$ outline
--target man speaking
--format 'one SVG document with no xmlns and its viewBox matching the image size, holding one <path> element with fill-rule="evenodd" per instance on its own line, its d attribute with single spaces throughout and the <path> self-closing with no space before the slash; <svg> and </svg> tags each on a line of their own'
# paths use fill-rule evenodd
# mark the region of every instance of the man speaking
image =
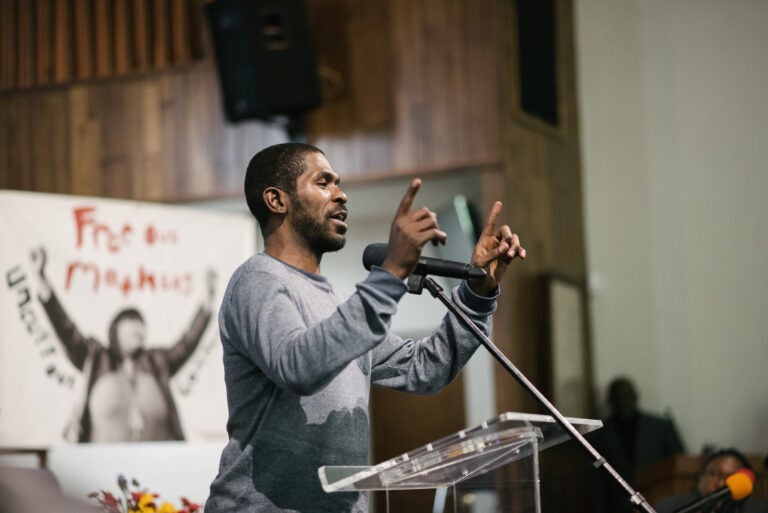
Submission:
<svg viewBox="0 0 768 513">
<path fill-rule="evenodd" d="M 439 228 L 436 215 L 427 208 L 411 209 L 421 181 L 414 179 L 396 211 L 384 260 L 346 298 L 319 273 L 322 255 L 344 247 L 348 216 L 346 194 L 340 189 L 340 180 L 321 150 L 307 144 L 289 143 L 267 147 L 255 155 L 248 166 L 245 181 L 245 198 L 261 229 L 266 249 L 240 265 L 229 281 L 219 315 L 229 412 L 228 439 L 205 508 L 206 513 L 275 512 L 319 513 L 368 512 L 367 495 L 356 492 L 325 494 L 316 472 L 321 465 L 368 465 L 369 428 L 368 403 L 371 384 L 413 393 L 435 393 L 452 381 L 479 345 L 476 339 L 448 314 L 430 336 L 420 340 L 404 339 L 390 332 L 390 320 L 407 288 L 404 281 L 417 265 L 423 245 L 446 243 L 446 234 Z M 486 271 L 484 278 L 472 278 L 452 290 L 453 300 L 488 334 L 500 283 L 508 265 L 516 257 L 525 258 L 525 250 L 508 226 L 495 227 L 502 203 L 495 202 L 470 262 Z"/>
</svg>

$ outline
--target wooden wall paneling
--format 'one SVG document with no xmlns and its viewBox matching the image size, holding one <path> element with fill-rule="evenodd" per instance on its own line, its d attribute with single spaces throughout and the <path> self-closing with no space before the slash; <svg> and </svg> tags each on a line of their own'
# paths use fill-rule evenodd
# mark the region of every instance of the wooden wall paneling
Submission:
<svg viewBox="0 0 768 513">
<path fill-rule="evenodd" d="M 205 25 L 202 0 L 0 0 L 0 90 L 21 90 L 35 86 L 68 83 L 72 81 L 114 77 L 150 69 L 164 69 L 171 65 L 189 63 L 206 55 L 203 43 Z"/>
<path fill-rule="evenodd" d="M 206 108 L 199 104 L 189 109 L 185 108 L 190 96 L 190 92 L 188 75 L 181 76 L 177 73 L 166 73 L 160 78 L 161 88 L 161 102 L 163 126 L 163 142 L 170 150 L 165 161 L 166 169 L 163 169 L 165 193 L 166 198 L 187 197 L 199 197 L 194 188 L 200 183 L 201 187 L 210 186 L 214 183 L 210 179 L 210 167 L 206 166 L 208 150 L 205 138 L 197 138 L 201 127 L 197 126 L 201 121 L 199 114 Z M 193 147 L 191 146 L 203 145 L 203 147 Z M 208 189 L 209 194 L 214 191 Z M 202 131 L 207 130 L 207 125 Z"/>
<path fill-rule="evenodd" d="M 75 77 L 79 79 L 86 79 L 93 76 L 94 68 L 94 44 L 92 6 L 90 0 L 74 0 L 74 55 Z"/>
<path fill-rule="evenodd" d="M 387 130 L 393 128 L 394 108 L 393 102 L 394 90 L 391 86 L 392 76 L 392 42 L 390 38 L 391 27 L 390 2 L 355 2 L 349 6 L 348 28 L 350 63 L 349 77 L 351 98 L 354 110 L 354 117 L 358 130 Z"/>
<path fill-rule="evenodd" d="M 371 159 L 371 140 L 376 141 L 373 146 L 382 147 L 382 141 L 390 141 L 391 120 L 393 91 L 387 85 L 391 80 L 388 69 L 391 58 L 387 36 L 388 4 L 384 2 L 356 2 L 348 0 L 308 2 L 308 18 L 318 62 L 324 104 L 308 116 L 308 125 L 311 141 L 323 149 L 337 172 L 347 181 L 369 169 L 386 169 L 390 166 L 378 166 Z M 389 151 L 377 162 L 390 162 Z M 379 41 L 379 46 L 370 45 L 369 40 Z M 385 94 L 379 94 L 382 88 L 389 91 Z M 382 157 L 380 150 L 375 156 Z"/>
<path fill-rule="evenodd" d="M 191 59 L 190 32 L 189 0 L 171 0 L 170 10 L 171 50 L 172 59 L 174 63 L 188 63 Z"/>
<path fill-rule="evenodd" d="M 112 16 L 111 25 L 114 31 L 113 59 L 115 72 L 119 75 L 127 73 L 132 67 L 133 56 L 132 54 L 131 35 L 133 28 L 128 0 L 114 0 L 112 10 Z"/>
<path fill-rule="evenodd" d="M 572 3 L 568 1 L 558 0 L 556 6 L 558 13 L 557 19 L 558 35 L 561 39 L 558 45 L 559 92 L 561 108 L 562 127 L 561 132 L 568 144 L 555 145 L 556 150 L 549 153 L 548 171 L 552 181 L 554 199 L 563 210 L 564 215 L 554 228 L 556 240 L 560 242 L 557 254 L 556 266 L 562 273 L 578 282 L 582 283 L 586 282 L 586 262 L 584 226 L 582 220 L 584 216 L 582 200 L 581 158 L 578 140 L 578 118 L 577 107 Z M 579 219 L 579 223 L 562 221 L 565 216 L 570 219 Z"/>
<path fill-rule="evenodd" d="M 421 65 L 425 73 L 420 85 L 422 89 L 420 96 L 426 100 L 423 105 L 425 117 L 421 131 L 423 139 L 419 142 L 425 146 L 425 158 L 430 162 L 451 160 L 457 149 L 455 145 L 459 116 L 456 105 L 451 103 L 455 98 L 457 82 L 453 71 L 460 67 L 461 51 L 455 43 L 461 29 L 458 25 L 455 1 L 445 1 L 439 9 L 425 3 L 419 4 L 424 10 L 419 16 L 422 22 L 418 45 L 424 49 Z"/>
<path fill-rule="evenodd" d="M 142 72 L 148 70 L 152 61 L 151 57 L 152 39 L 152 27 L 150 10 L 148 9 L 147 0 L 135 0 L 131 3 L 132 11 L 133 33 L 133 48 L 134 64 L 136 72 Z"/>
<path fill-rule="evenodd" d="M 127 193 L 127 197 L 138 199 L 146 198 L 143 189 L 146 171 L 143 164 L 145 160 L 143 143 L 144 131 L 144 113 L 142 107 L 143 92 L 145 87 L 145 80 L 134 79 L 125 82 L 122 87 L 124 99 L 123 123 L 118 129 L 124 139 L 123 150 L 127 164 L 127 171 L 131 176 L 131 188 Z"/>
<path fill-rule="evenodd" d="M 306 4 L 308 24 L 316 57 L 323 102 L 322 106 L 309 114 L 307 122 L 311 133 L 318 134 L 319 140 L 313 141 L 319 145 L 326 138 L 338 138 L 351 134 L 354 130 L 354 110 L 352 94 L 351 52 L 354 45 L 349 34 L 349 17 L 353 6 L 349 0 L 309 0 Z M 356 6 L 361 9 L 371 2 L 361 3 L 357 2 Z"/>
<path fill-rule="evenodd" d="M 554 205 L 557 210 L 557 217 L 551 222 L 552 245 L 552 267 L 564 276 L 580 283 L 584 283 L 586 278 L 584 250 L 584 234 L 581 224 L 564 222 L 563 217 L 582 219 L 583 213 L 581 199 L 578 193 L 582 191 L 575 175 L 567 185 L 556 182 L 550 184 L 550 194 Z"/>
<path fill-rule="evenodd" d="M 101 195 L 102 189 L 100 170 L 100 165 L 102 153 L 102 126 L 99 115 L 103 113 L 95 111 L 93 103 L 94 94 L 92 88 L 84 85 L 77 85 L 69 88 L 70 134 L 70 146 L 71 194 L 97 196 Z"/>
<path fill-rule="evenodd" d="M 424 148 L 428 137 L 426 106 L 427 101 L 421 84 L 425 81 L 423 63 L 426 60 L 424 42 L 420 35 L 422 31 L 419 7 L 420 3 L 399 0 L 392 3 L 392 17 L 399 21 L 393 25 L 393 39 L 395 46 L 395 59 L 397 67 L 394 73 L 394 86 L 396 90 L 396 124 L 394 132 L 395 144 L 394 168 L 412 167 L 426 160 Z"/>
<path fill-rule="evenodd" d="M 51 92 L 49 99 L 51 105 L 46 114 L 51 118 L 50 125 L 52 129 L 51 138 L 51 168 L 54 175 L 52 192 L 67 193 L 71 192 L 72 175 L 71 160 L 71 142 L 72 135 L 69 130 L 70 108 L 69 96 L 67 90 L 57 90 Z"/>
<path fill-rule="evenodd" d="M 33 182 L 31 171 L 34 153 L 32 148 L 30 114 L 30 107 L 35 99 L 24 95 L 13 96 L 7 107 L 7 114 L 8 130 L 6 134 L 6 148 L 8 160 L 7 167 L 8 178 L 7 187 L 11 189 L 30 190 Z"/>
<path fill-rule="evenodd" d="M 461 78 L 467 73 L 467 53 L 472 45 L 469 27 L 466 22 L 467 16 L 473 11 L 485 12 L 488 2 L 476 2 L 471 5 L 457 0 L 447 1 L 444 9 L 440 9 L 441 16 L 436 17 L 425 15 L 429 29 L 425 34 L 425 38 L 433 33 L 440 43 L 436 45 L 431 45 L 429 39 L 425 43 L 432 53 L 428 62 L 433 69 L 430 73 L 429 88 L 425 93 L 428 98 L 432 98 L 430 112 L 432 136 L 434 140 L 430 160 L 438 162 L 452 161 L 470 156 L 477 156 L 476 149 L 465 145 L 464 133 L 468 130 L 477 130 L 481 127 L 468 127 L 467 113 L 474 105 L 489 101 L 498 101 L 483 92 L 489 84 L 484 82 L 487 71 L 469 81 L 465 81 Z M 488 130 L 487 124 L 482 130 Z"/>
<path fill-rule="evenodd" d="M 211 164 L 211 147 L 210 134 L 211 120 L 208 107 L 205 103 L 205 87 L 194 73 L 186 72 L 178 72 L 174 74 L 179 84 L 183 84 L 182 90 L 183 94 L 175 97 L 174 101 L 178 109 L 177 118 L 177 142 L 180 152 L 180 161 L 184 164 L 177 169 L 183 174 L 186 181 L 186 193 L 188 197 L 198 198 L 217 194 L 217 185 Z"/>
<path fill-rule="evenodd" d="M 29 95 L 33 100 L 30 107 L 30 115 L 28 123 L 31 127 L 30 132 L 31 151 L 33 152 L 33 162 L 30 171 L 33 178 L 32 190 L 43 192 L 52 192 L 65 193 L 70 191 L 69 144 L 68 96 L 66 91 L 60 89 L 46 90 L 41 94 Z"/>
<path fill-rule="evenodd" d="M 101 156 L 99 167 L 102 183 L 101 194 L 108 197 L 123 198 L 131 198 L 134 189 L 132 168 L 131 164 L 132 156 L 129 152 L 129 141 L 139 134 L 132 132 L 127 113 L 133 108 L 127 103 L 130 96 L 130 88 L 124 84 L 116 81 L 108 81 L 92 86 L 92 95 L 98 104 L 99 119 L 102 125 Z"/>
<path fill-rule="evenodd" d="M 17 11 L 16 0 L 0 0 L 0 90 L 9 90 L 15 87 L 17 82 L 17 27 L 16 23 Z"/>
<path fill-rule="evenodd" d="M 513 362 L 538 388 L 542 385 L 539 378 L 540 350 L 543 339 L 541 320 L 543 300 L 539 284 L 541 273 L 548 268 L 549 234 L 549 220 L 552 216 L 547 178 L 544 168 L 546 146 L 542 136 L 522 127 L 508 117 L 506 134 L 507 144 L 505 155 L 507 171 L 506 210 L 528 253 L 528 259 L 517 268 L 512 277 L 514 285 L 506 291 L 510 293 L 508 315 L 515 316 L 510 332 L 513 339 L 508 350 Z M 529 412 L 540 412 L 540 406 L 521 385 L 505 377 L 497 382 L 507 394 L 499 393 L 500 409 Z"/>
<path fill-rule="evenodd" d="M 54 7 L 54 75 L 53 79 L 55 83 L 64 83 L 70 81 L 73 77 L 73 72 L 74 68 L 72 51 L 73 47 L 72 15 L 71 4 L 69 0 L 55 0 Z"/>
<path fill-rule="evenodd" d="M 152 67 L 155 69 L 161 69 L 165 67 L 169 60 L 170 52 L 170 35 L 168 17 L 169 14 L 167 0 L 152 0 L 152 30 L 151 47 Z"/>
<path fill-rule="evenodd" d="M 516 312 L 520 297 L 518 284 L 520 275 L 528 261 L 518 266 L 519 262 L 515 262 L 515 268 L 506 274 L 502 285 L 503 292 L 500 296 L 497 305 L 497 312 L 494 317 L 492 339 L 497 347 L 514 363 L 518 361 L 517 350 L 520 346 L 521 342 L 517 335 L 519 319 L 513 317 L 512 312 Z M 518 234 L 524 247 L 528 248 L 525 231 L 521 225 L 521 220 L 515 214 L 515 210 L 507 197 L 500 197 L 507 189 L 507 178 L 504 173 L 484 173 L 482 183 L 483 202 L 481 207 L 482 217 L 486 218 L 494 202 L 500 199 L 503 203 L 503 209 L 501 213 L 501 219 L 504 223 L 509 224 L 513 231 Z M 510 400 L 510 396 L 519 389 L 518 385 L 494 359 L 493 369 L 498 412 L 520 410 L 515 407 L 519 402 Z"/>
<path fill-rule="evenodd" d="M 51 84 L 53 78 L 53 58 L 54 46 L 53 42 L 54 28 L 53 6 L 51 0 L 35 0 L 34 5 L 35 14 L 34 19 L 35 53 L 34 62 L 34 84 L 39 85 Z"/>
<path fill-rule="evenodd" d="M 392 132 L 394 125 L 394 88 L 392 87 L 393 49 L 390 34 L 390 10 L 388 2 L 360 2 L 335 0 L 311 2 L 308 15 L 318 58 L 324 104 L 309 116 L 310 133 L 317 134 L 313 142 L 323 148 L 337 171 L 347 180 L 367 172 L 392 168 Z"/>
<path fill-rule="evenodd" d="M 451 55 L 447 56 L 444 63 L 446 80 L 454 84 L 453 92 L 444 106 L 446 111 L 450 116 L 442 127 L 438 122 L 436 128 L 450 134 L 449 147 L 441 154 L 436 157 L 440 160 L 454 153 L 458 155 L 467 155 L 478 154 L 480 148 L 472 144 L 472 139 L 466 135 L 480 131 L 485 132 L 484 128 L 488 126 L 489 118 L 483 119 L 482 125 L 474 124 L 475 118 L 473 112 L 484 111 L 482 105 L 492 102 L 498 104 L 498 98 L 480 90 L 493 90 L 493 83 L 487 82 L 487 75 L 498 67 L 498 63 L 492 63 L 486 68 L 472 68 L 472 59 L 477 57 L 472 50 L 487 41 L 475 39 L 481 34 L 475 33 L 472 18 L 476 16 L 483 19 L 489 2 L 480 2 L 470 5 L 465 2 L 454 2 L 451 6 L 451 17 L 455 19 L 457 29 L 453 37 L 448 36 L 451 46 Z M 494 32 L 485 28 L 484 33 Z M 485 51 L 492 56 L 496 53 Z M 474 76 L 470 75 L 473 71 L 478 74 Z M 485 18 L 486 25 L 491 21 Z M 494 153 L 498 152 L 494 147 Z"/>
<path fill-rule="evenodd" d="M 159 190 L 151 192 L 157 195 L 159 200 L 172 200 L 177 197 L 184 197 L 189 191 L 188 176 L 180 146 L 184 133 L 184 128 L 178 125 L 178 105 L 174 102 L 174 97 L 172 73 L 163 73 L 151 78 L 155 91 L 155 104 L 151 107 L 158 112 L 159 161 L 155 186 Z M 178 91 L 179 95 L 184 95 L 185 91 Z"/>
<path fill-rule="evenodd" d="M 561 214 L 562 209 L 551 200 L 551 176 L 548 172 L 547 163 L 549 147 L 547 139 L 541 134 L 517 125 L 513 130 L 516 138 L 522 151 L 517 152 L 512 163 L 514 167 L 513 172 L 518 176 L 517 181 L 521 192 L 524 196 L 526 205 L 529 209 L 529 219 L 531 231 L 534 235 L 535 239 L 531 241 L 537 254 L 537 262 L 540 272 L 553 269 L 553 222 L 556 212 Z"/>
<path fill-rule="evenodd" d="M 392 28 L 395 50 L 395 68 L 393 80 L 396 93 L 395 168 L 405 168 L 432 163 L 479 159 L 498 159 L 500 96 L 497 83 L 499 51 L 493 48 L 499 44 L 499 28 L 491 21 L 498 9 L 494 1 L 477 2 L 469 6 L 461 2 L 446 1 L 439 5 L 414 2 L 394 2 L 391 17 L 399 21 Z M 478 54 L 482 54 L 481 65 L 477 63 Z M 474 133 L 471 138 L 465 136 L 469 132 Z"/>
<path fill-rule="evenodd" d="M 22 1 L 17 4 L 17 48 L 18 52 L 17 57 L 17 65 L 18 73 L 16 87 L 28 87 L 34 84 L 34 60 L 35 50 L 33 26 L 34 28 L 34 14 L 32 2 L 27 1 Z"/>
<path fill-rule="evenodd" d="M 494 340 L 501 351 L 524 373 L 528 370 L 524 357 L 527 347 L 535 342 L 531 335 L 532 322 L 531 313 L 527 309 L 531 302 L 529 283 L 536 274 L 538 256 L 531 246 L 530 211 L 526 208 L 523 191 L 510 179 L 509 173 L 504 173 L 502 177 L 490 176 L 483 181 L 484 205 L 484 216 L 488 213 L 493 201 L 499 200 L 503 202 L 501 218 L 520 238 L 528 253 L 527 260 L 513 262 L 512 267 L 506 275 L 502 287 L 503 292 L 500 296 L 494 321 Z M 494 363 L 497 404 L 498 412 L 511 411 L 531 412 L 530 405 L 527 394 L 520 384 L 510 376 L 500 364 Z"/>
<path fill-rule="evenodd" d="M 168 148 L 164 146 L 163 136 L 160 85 L 157 80 L 142 80 L 140 84 L 139 91 L 140 99 L 139 108 L 142 114 L 141 119 L 141 129 L 139 137 L 141 141 L 139 153 L 142 157 L 139 170 L 140 181 L 137 185 L 137 197 L 158 201 L 163 199 L 163 172 L 165 168 L 165 154 Z"/>
<path fill-rule="evenodd" d="M 539 349 L 546 340 L 541 320 L 544 306 L 539 278 L 545 273 L 556 273 L 581 282 L 584 277 L 583 241 L 581 237 L 581 211 L 573 206 L 581 202 L 580 189 L 571 182 L 566 186 L 559 186 L 555 174 L 572 177 L 579 174 L 578 163 L 562 156 L 571 154 L 577 143 L 575 139 L 554 139 L 547 133 L 532 129 L 527 123 L 519 122 L 512 116 L 507 130 L 508 144 L 506 159 L 509 177 L 508 201 L 515 212 L 515 222 L 530 236 L 523 239 L 529 254 L 520 285 L 529 301 L 515 306 L 514 310 L 521 318 L 520 339 L 526 341 L 517 351 L 519 366 L 538 387 L 543 387 Z M 526 396 L 512 397 L 509 407 L 521 407 L 538 411 L 538 405 Z"/>
<path fill-rule="evenodd" d="M 464 56 L 458 77 L 461 93 L 457 97 L 457 107 L 463 115 L 462 123 L 456 128 L 461 131 L 461 154 L 473 154 L 501 160 L 501 119 L 504 112 L 503 105 L 503 96 L 506 92 L 502 84 L 502 63 L 506 56 L 502 52 L 505 31 L 503 23 L 503 10 L 498 2 L 486 1 L 472 4 L 462 2 L 462 19 L 466 29 L 456 36 L 461 40 Z M 494 47 L 497 51 L 488 51 Z"/>
<path fill-rule="evenodd" d="M 161 130 L 160 134 L 163 150 L 163 166 L 161 170 L 161 198 L 191 197 L 189 186 L 188 164 L 187 153 L 188 149 L 184 145 L 186 114 L 183 108 L 183 103 L 177 99 L 182 98 L 187 94 L 187 83 L 179 78 L 179 73 L 165 73 L 157 77 L 160 87 Z"/>
<path fill-rule="evenodd" d="M 112 2 L 101 0 L 96 0 L 93 4 L 94 45 L 95 63 L 95 77 L 108 77 L 113 75 L 114 71 L 114 40 L 115 28 L 113 21 Z"/>
<path fill-rule="evenodd" d="M 361 168 L 366 134 L 364 129 L 359 126 L 358 117 L 369 106 L 365 103 L 358 104 L 356 93 L 358 87 L 356 69 L 368 67 L 368 60 L 356 61 L 360 57 L 366 59 L 357 48 L 363 41 L 353 39 L 353 31 L 363 25 L 368 32 L 374 29 L 365 23 L 363 14 L 373 2 L 356 2 L 348 0 L 313 1 L 307 12 L 318 59 L 319 72 L 323 97 L 323 105 L 308 116 L 309 133 L 318 135 L 311 141 L 322 148 L 336 171 L 341 175 L 343 180 L 349 180 Z"/>
</svg>

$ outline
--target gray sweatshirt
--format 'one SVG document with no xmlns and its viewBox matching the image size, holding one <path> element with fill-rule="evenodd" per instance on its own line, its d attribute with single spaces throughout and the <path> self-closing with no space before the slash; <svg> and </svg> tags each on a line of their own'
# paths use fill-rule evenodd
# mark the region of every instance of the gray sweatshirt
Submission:
<svg viewBox="0 0 768 513">
<path fill-rule="evenodd" d="M 324 493 L 316 471 L 322 465 L 367 465 L 369 440 L 368 399 L 371 384 L 414 393 L 435 393 L 452 381 L 479 345 L 476 339 L 448 314 L 431 336 L 418 340 L 404 339 L 390 332 L 390 322 L 401 297 L 408 291 L 404 282 L 387 271 L 376 266 L 350 297 L 344 297 L 324 277 L 305 272 L 265 254 L 254 255 L 236 270 L 227 286 L 219 316 L 229 414 L 227 428 L 230 440 L 222 452 L 219 473 L 212 483 L 204 513 L 286 512 L 315 513 L 362 513 L 368 510 L 366 493 Z M 488 333 L 496 299 L 476 296 L 464 282 L 451 292 L 458 305 Z"/>
</svg>

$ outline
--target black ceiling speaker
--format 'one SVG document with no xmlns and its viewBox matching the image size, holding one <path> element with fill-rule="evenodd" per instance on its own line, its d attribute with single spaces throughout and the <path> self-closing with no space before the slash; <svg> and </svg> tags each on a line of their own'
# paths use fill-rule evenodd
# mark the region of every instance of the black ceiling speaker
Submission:
<svg viewBox="0 0 768 513">
<path fill-rule="evenodd" d="M 267 119 L 277 115 L 298 116 L 320 105 L 321 97 L 315 59 L 309 36 L 303 0 L 217 0 L 207 4 L 206 8 L 215 51 L 226 116 L 231 121 L 250 119 Z"/>
</svg>

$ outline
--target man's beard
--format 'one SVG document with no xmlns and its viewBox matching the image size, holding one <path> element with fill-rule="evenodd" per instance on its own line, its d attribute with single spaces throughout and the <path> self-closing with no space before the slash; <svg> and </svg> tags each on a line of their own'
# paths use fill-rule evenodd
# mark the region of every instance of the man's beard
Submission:
<svg viewBox="0 0 768 513">
<path fill-rule="evenodd" d="M 338 251 L 344 247 L 346 240 L 344 236 L 335 231 L 329 224 L 331 212 L 328 212 L 322 222 L 318 222 L 313 216 L 309 214 L 300 201 L 294 200 L 295 209 L 294 214 L 291 218 L 291 223 L 295 231 L 301 235 L 306 241 L 308 246 L 315 254 L 319 256 L 327 252 Z"/>
</svg>

